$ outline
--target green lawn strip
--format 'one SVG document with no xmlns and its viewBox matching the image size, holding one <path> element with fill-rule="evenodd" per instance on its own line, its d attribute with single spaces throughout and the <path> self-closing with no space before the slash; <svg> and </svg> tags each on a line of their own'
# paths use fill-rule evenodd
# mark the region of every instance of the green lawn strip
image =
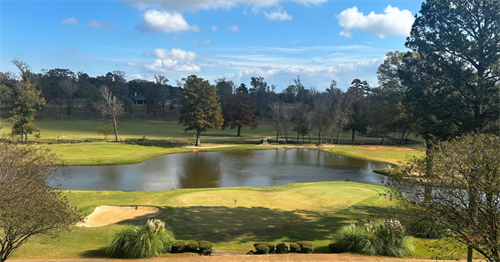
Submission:
<svg viewBox="0 0 500 262">
<path fill-rule="evenodd" d="M 70 204 L 75 205 L 86 214 L 90 214 L 97 205 L 148 205 L 159 206 L 165 209 L 164 213 L 158 217 L 172 227 L 178 239 L 189 240 L 208 240 L 214 242 L 214 249 L 230 251 L 249 251 L 255 241 L 288 242 L 303 240 L 312 241 L 315 246 L 325 248 L 331 241 L 334 231 L 342 225 L 357 221 L 370 215 L 377 216 L 370 212 L 383 212 L 386 200 L 378 195 L 384 188 L 380 186 L 345 182 L 322 182 L 306 184 L 293 184 L 281 187 L 263 188 L 241 187 L 237 188 L 187 189 L 164 191 L 142 191 L 132 192 L 110 191 L 66 191 Z M 102 249 L 117 228 L 127 224 L 144 224 L 145 220 L 123 222 L 118 224 L 95 228 L 82 228 L 74 227 L 69 231 L 61 232 L 59 237 L 38 236 L 31 239 L 15 253 L 14 258 L 70 258 L 102 256 Z M 205 199 L 179 204 L 181 199 L 196 199 L 196 193 L 201 197 L 207 192 L 229 198 L 219 205 L 213 205 L 218 199 L 206 201 L 207 205 L 198 205 Z M 234 200 L 244 201 L 247 195 L 257 202 L 253 207 L 244 203 L 238 207 Z M 282 199 L 284 208 L 280 208 L 275 199 Z M 344 199 L 349 205 L 341 206 Z M 293 209 L 294 202 L 301 204 Z M 329 200 L 333 203 L 329 206 L 325 205 Z"/>
</svg>

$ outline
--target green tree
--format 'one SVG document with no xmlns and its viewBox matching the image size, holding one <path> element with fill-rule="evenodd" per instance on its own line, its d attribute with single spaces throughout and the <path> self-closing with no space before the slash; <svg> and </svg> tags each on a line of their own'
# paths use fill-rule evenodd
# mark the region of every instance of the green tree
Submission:
<svg viewBox="0 0 500 262">
<path fill-rule="evenodd" d="M 358 79 L 354 79 L 351 84 L 351 86 L 348 90 L 346 94 L 351 97 L 352 102 L 352 113 L 351 118 L 352 120 L 347 128 L 352 130 L 352 141 L 355 141 L 355 132 L 366 132 L 368 123 L 368 108 L 366 99 L 365 94 L 370 88 L 366 81 L 362 81 Z"/>
<path fill-rule="evenodd" d="M 0 261 L 5 261 L 11 256 L 13 252 L 34 235 L 54 235 L 60 230 L 80 220 L 80 216 L 74 207 L 69 206 L 63 191 L 47 186 L 47 181 L 58 181 L 62 173 L 62 169 L 53 166 L 60 163 L 55 154 L 51 153 L 49 149 L 41 147 L 18 145 L 7 143 L 0 143 Z"/>
<path fill-rule="evenodd" d="M 393 189 L 390 194 L 398 199 L 403 208 L 411 213 L 411 216 L 423 219 L 431 219 L 450 230 L 451 237 L 462 243 L 471 247 L 481 254 L 489 261 L 500 261 L 500 137 L 492 135 L 463 135 L 448 142 L 444 141 L 432 144 L 431 149 L 432 153 L 422 159 L 414 159 L 411 164 L 401 168 L 387 184 Z M 421 183 L 437 189 L 429 196 L 428 189 L 424 186 L 415 186 L 415 183 Z M 433 167 L 433 172 L 427 172 L 428 157 L 432 157 Z M 422 201 L 428 197 L 430 201 Z"/>
<path fill-rule="evenodd" d="M 223 110 L 223 114 L 225 123 L 225 126 L 229 126 L 231 129 L 238 128 L 237 136 L 241 136 L 241 128 L 247 126 L 253 130 L 259 125 L 258 118 L 256 114 L 257 113 L 255 100 L 251 98 L 249 94 L 242 93 L 233 96 L 229 101 L 225 110 Z"/>
<path fill-rule="evenodd" d="M 417 116 L 426 127 L 422 132 L 428 139 L 430 134 L 438 139 L 447 139 L 478 129 L 482 131 L 497 131 L 499 120 L 500 63 L 500 2 L 488 0 L 466 0 L 462 1 L 446 0 L 428 0 L 422 7 L 412 27 L 411 34 L 405 45 L 416 54 L 409 53 L 405 58 L 410 68 L 402 78 L 409 89 L 408 95 L 420 112 Z"/>
<path fill-rule="evenodd" d="M 22 80 L 18 81 L 13 91 L 13 100 L 10 109 L 10 116 L 8 121 L 14 124 L 11 131 L 12 135 L 19 135 L 21 139 L 21 142 L 28 142 L 28 134 L 32 134 L 34 132 L 38 132 L 41 130 L 32 123 L 38 110 L 42 109 L 45 104 L 45 100 L 42 96 L 41 91 L 37 90 L 33 75 L 31 73 L 28 65 L 22 62 L 13 59 L 12 63 L 21 71 Z"/>
<path fill-rule="evenodd" d="M 215 87 L 210 85 L 208 81 L 204 80 L 194 75 L 187 77 L 184 85 L 183 94 L 184 97 L 180 109 L 180 117 L 179 122 L 185 126 L 184 131 L 186 132 L 190 130 L 196 130 L 196 146 L 200 146 L 200 133 L 208 130 L 209 129 L 216 128 L 220 129 L 224 122 L 218 96 L 217 96 Z"/>
</svg>

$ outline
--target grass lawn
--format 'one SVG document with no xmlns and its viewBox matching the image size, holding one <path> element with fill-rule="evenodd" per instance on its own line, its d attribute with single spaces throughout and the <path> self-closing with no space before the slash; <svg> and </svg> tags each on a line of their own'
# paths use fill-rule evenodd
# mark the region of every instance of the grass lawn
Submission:
<svg viewBox="0 0 500 262">
<path fill-rule="evenodd" d="M 218 250 L 245 252 L 253 248 L 252 244 L 258 241 L 281 242 L 312 241 L 318 252 L 327 252 L 327 245 L 332 242 L 335 231 L 342 226 L 365 219 L 381 219 L 390 212 L 392 202 L 380 195 L 386 189 L 380 186 L 349 182 L 319 182 L 321 183 L 293 184 L 280 187 L 260 188 L 241 187 L 237 188 L 193 189 L 183 189 L 167 191 L 141 191 L 133 192 L 111 191 L 68 191 L 67 195 L 71 204 L 77 206 L 83 214 L 89 215 L 97 205 L 151 205 L 163 207 L 166 211 L 156 218 L 164 220 L 173 230 L 178 240 L 208 240 L 214 243 L 214 248 Z M 146 220 L 127 221 L 112 225 L 94 228 L 85 228 L 73 227 L 68 231 L 63 232 L 56 238 L 45 236 L 34 236 L 14 254 L 13 258 L 79 258 L 103 256 L 103 249 L 115 230 L 127 224 L 144 224 Z M 415 256 L 429 258 L 436 252 L 447 254 L 442 251 L 433 251 L 426 246 L 439 245 L 433 240 L 417 240 L 418 252 Z M 462 253 L 453 254 L 452 258 L 460 257 Z"/>
</svg>

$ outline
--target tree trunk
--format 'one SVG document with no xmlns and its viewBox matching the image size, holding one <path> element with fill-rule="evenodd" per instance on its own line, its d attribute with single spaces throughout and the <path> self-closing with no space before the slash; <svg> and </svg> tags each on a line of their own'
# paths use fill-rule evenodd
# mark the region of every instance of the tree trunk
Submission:
<svg viewBox="0 0 500 262">
<path fill-rule="evenodd" d="M 341 124 L 337 139 L 337 144 L 340 144 L 340 140 L 343 127 Z"/>
<path fill-rule="evenodd" d="M 321 145 L 321 129 L 319 129 L 318 134 L 318 145 Z"/>
<path fill-rule="evenodd" d="M 355 139 L 355 130 L 353 127 L 352 132 L 352 140 L 354 143 Z"/>
<path fill-rule="evenodd" d="M 27 133 L 24 134 L 25 138 L 25 143 L 28 143 L 28 138 Z"/>
<path fill-rule="evenodd" d="M 467 262 L 472 262 L 473 253 L 473 249 L 472 245 L 468 245 L 467 250 Z"/>
<path fill-rule="evenodd" d="M 201 142 L 200 144 L 200 130 L 197 130 L 196 137 L 196 141 L 195 146 L 200 146 Z"/>
<path fill-rule="evenodd" d="M 241 135 L 241 125 L 236 126 L 238 127 L 237 136 L 238 137 L 242 136 Z"/>
<path fill-rule="evenodd" d="M 118 142 L 117 127 L 115 116 L 114 114 L 112 115 L 113 119 L 114 130 L 115 136 L 115 141 Z"/>
<path fill-rule="evenodd" d="M 384 141 L 386 134 L 384 134 L 382 139 L 379 145 L 382 145 Z"/>
</svg>

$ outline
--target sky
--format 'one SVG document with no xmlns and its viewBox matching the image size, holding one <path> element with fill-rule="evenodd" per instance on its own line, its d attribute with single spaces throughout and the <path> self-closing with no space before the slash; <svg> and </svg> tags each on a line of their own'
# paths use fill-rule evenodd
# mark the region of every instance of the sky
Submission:
<svg viewBox="0 0 500 262">
<path fill-rule="evenodd" d="M 382 0 L 346 1 L 331 0 L 182 0 L 62 1 L 45 1 L 1 0 L 0 5 L 0 72 L 18 72 L 11 61 L 15 59 L 26 62 L 36 74 L 43 69 L 67 68 L 75 72 L 83 71 L 93 77 L 117 70 L 124 71 L 128 80 L 138 79 L 153 80 L 155 75 L 165 75 L 173 86 L 179 80 L 192 74 L 207 79 L 212 83 L 221 77 L 231 80 L 237 85 L 244 83 L 249 86 L 250 78 L 262 76 L 269 85 L 275 85 L 278 92 L 284 89 L 299 75 L 305 87 L 324 91 L 334 79 L 340 88 L 346 90 L 354 78 L 365 80 L 373 86 L 377 86 L 377 68 L 383 62 L 385 54 L 390 51 L 407 51 L 404 45 L 416 13 L 420 10 L 422 0 L 386 1 Z"/>
</svg>

